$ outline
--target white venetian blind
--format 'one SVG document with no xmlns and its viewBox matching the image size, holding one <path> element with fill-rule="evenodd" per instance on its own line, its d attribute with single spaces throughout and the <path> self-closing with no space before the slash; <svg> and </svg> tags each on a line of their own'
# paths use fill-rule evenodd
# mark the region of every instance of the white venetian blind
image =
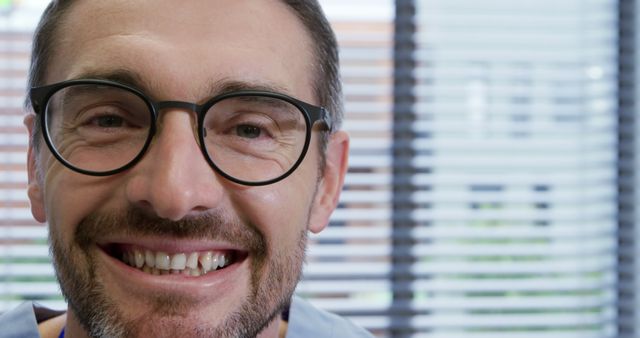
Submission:
<svg viewBox="0 0 640 338">
<path fill-rule="evenodd" d="M 4 1 L 0 7 L 0 312 L 13 308 L 25 300 L 33 299 L 53 307 L 60 308 L 64 306 L 51 266 L 46 243 L 47 229 L 33 220 L 30 212 L 26 194 L 26 153 L 28 138 L 22 123 L 24 112 L 22 108 L 25 92 L 32 32 L 43 9 L 47 2 L 31 0 L 18 2 Z"/>
<path fill-rule="evenodd" d="M 309 249 L 305 277 L 297 289 L 299 294 L 310 299 L 318 306 L 343 315 L 382 336 L 386 336 L 390 325 L 389 312 L 391 305 L 391 213 L 392 156 L 389 150 L 392 142 L 393 76 L 393 29 L 394 3 L 389 0 L 321 0 L 322 5 L 339 39 L 341 66 L 345 98 L 345 117 L 344 128 L 351 135 L 350 165 L 340 203 L 327 230 L 311 237 L 312 243 Z"/>
<path fill-rule="evenodd" d="M 408 244 L 415 260 L 406 273 L 411 292 L 409 331 L 416 337 L 615 337 L 616 251 L 616 160 L 617 2 L 612 0 L 547 0 L 525 1 L 497 0 L 417 0 L 416 5 L 414 123 L 402 127 L 415 136 L 411 146 L 415 154 L 409 165 L 415 190 L 405 197 L 415 206 L 409 217 L 413 242 Z"/>
</svg>

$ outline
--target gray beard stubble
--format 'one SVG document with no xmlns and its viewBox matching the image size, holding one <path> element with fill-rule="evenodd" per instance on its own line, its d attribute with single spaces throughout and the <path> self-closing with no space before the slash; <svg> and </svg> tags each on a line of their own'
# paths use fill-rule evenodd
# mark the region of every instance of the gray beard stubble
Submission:
<svg viewBox="0 0 640 338">
<path fill-rule="evenodd" d="M 219 213 L 174 222 L 148 216 L 136 209 L 131 208 L 123 212 L 92 214 L 81 221 L 76 228 L 73 243 L 65 245 L 56 231 L 56 225 L 52 223 L 49 236 L 56 274 L 63 293 L 74 313 L 91 338 L 121 338 L 149 336 L 141 324 L 160 318 L 170 319 L 154 327 L 158 330 L 153 334 L 169 337 L 230 337 L 245 338 L 254 337 L 259 333 L 288 306 L 300 277 L 305 257 L 307 234 L 306 229 L 300 232 L 298 245 L 294 247 L 295 252 L 270 252 L 266 237 L 253 224 L 246 224 Z M 185 327 L 179 319 L 201 301 L 195 298 L 187 298 L 169 294 L 159 294 L 149 299 L 152 310 L 134 319 L 125 319 L 116 302 L 112 300 L 95 270 L 96 250 L 95 244 L 97 240 L 111 234 L 123 234 L 127 236 L 139 236 L 150 235 L 180 238 L 198 238 L 222 240 L 239 246 L 247 250 L 252 260 L 250 293 L 245 299 L 239 300 L 240 305 L 230 312 L 219 327 L 211 327 L 206 323 L 193 327 Z"/>
</svg>

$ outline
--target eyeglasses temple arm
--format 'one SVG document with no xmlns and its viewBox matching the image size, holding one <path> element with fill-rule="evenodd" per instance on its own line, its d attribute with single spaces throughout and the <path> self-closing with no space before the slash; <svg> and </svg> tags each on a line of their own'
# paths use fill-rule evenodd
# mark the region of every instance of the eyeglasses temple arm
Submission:
<svg viewBox="0 0 640 338">
<path fill-rule="evenodd" d="M 333 125 L 330 113 L 323 107 L 321 107 L 320 110 L 320 115 L 321 113 L 320 119 L 326 126 L 328 131 L 331 132 L 333 132 Z"/>
</svg>

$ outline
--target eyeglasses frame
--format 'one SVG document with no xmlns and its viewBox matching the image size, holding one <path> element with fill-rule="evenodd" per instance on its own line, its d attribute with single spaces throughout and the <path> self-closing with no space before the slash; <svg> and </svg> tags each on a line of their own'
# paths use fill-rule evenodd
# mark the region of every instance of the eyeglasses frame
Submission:
<svg viewBox="0 0 640 338">
<path fill-rule="evenodd" d="M 329 133 L 333 130 L 330 115 L 325 108 L 313 105 L 281 93 L 259 90 L 241 90 L 224 93 L 214 96 L 201 105 L 184 101 L 155 101 L 142 91 L 134 87 L 110 80 L 94 79 L 74 79 L 43 86 L 33 87 L 29 90 L 29 97 L 35 114 L 39 116 L 44 140 L 54 157 L 66 167 L 78 173 L 93 176 L 110 176 L 126 171 L 138 163 L 146 153 L 156 132 L 157 119 L 160 111 L 169 108 L 176 108 L 196 112 L 197 118 L 199 147 L 209 165 L 220 175 L 226 179 L 235 183 L 248 186 L 260 186 L 272 184 L 284 179 L 293 173 L 303 161 L 307 153 L 311 141 L 312 129 L 316 122 L 322 122 Z M 147 105 L 151 120 L 151 124 L 145 143 L 138 154 L 129 162 L 122 167 L 104 172 L 98 172 L 77 168 L 62 157 L 54 146 L 49 134 L 46 119 L 46 108 L 52 96 L 60 90 L 74 85 L 100 85 L 114 87 L 125 90 L 137 96 Z M 207 111 L 215 104 L 226 99 L 245 96 L 257 96 L 280 99 L 296 107 L 303 115 L 306 126 L 305 144 L 298 159 L 289 170 L 277 177 L 269 180 L 255 182 L 238 179 L 226 173 L 217 166 L 206 151 L 204 136 L 204 119 Z"/>
</svg>

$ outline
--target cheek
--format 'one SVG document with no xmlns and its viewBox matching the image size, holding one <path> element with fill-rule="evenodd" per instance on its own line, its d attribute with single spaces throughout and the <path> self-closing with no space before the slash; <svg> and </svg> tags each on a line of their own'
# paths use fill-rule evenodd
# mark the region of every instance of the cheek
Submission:
<svg viewBox="0 0 640 338">
<path fill-rule="evenodd" d="M 302 230 L 306 230 L 308 225 L 308 218 L 315 188 L 315 181 L 302 180 L 300 175 L 294 174 L 284 180 L 272 185 L 247 189 L 233 194 L 233 204 L 239 215 L 258 227 L 272 246 L 284 246 L 296 244 Z"/>
<path fill-rule="evenodd" d="M 73 236 L 75 226 L 85 217 L 99 209 L 110 208 L 117 195 L 115 190 L 120 184 L 109 182 L 110 178 L 97 178 L 76 173 L 59 164 L 55 159 L 48 162 L 48 167 L 44 175 L 44 199 L 46 208 L 47 220 L 52 231 L 62 231 L 62 236 L 67 240 Z"/>
</svg>

